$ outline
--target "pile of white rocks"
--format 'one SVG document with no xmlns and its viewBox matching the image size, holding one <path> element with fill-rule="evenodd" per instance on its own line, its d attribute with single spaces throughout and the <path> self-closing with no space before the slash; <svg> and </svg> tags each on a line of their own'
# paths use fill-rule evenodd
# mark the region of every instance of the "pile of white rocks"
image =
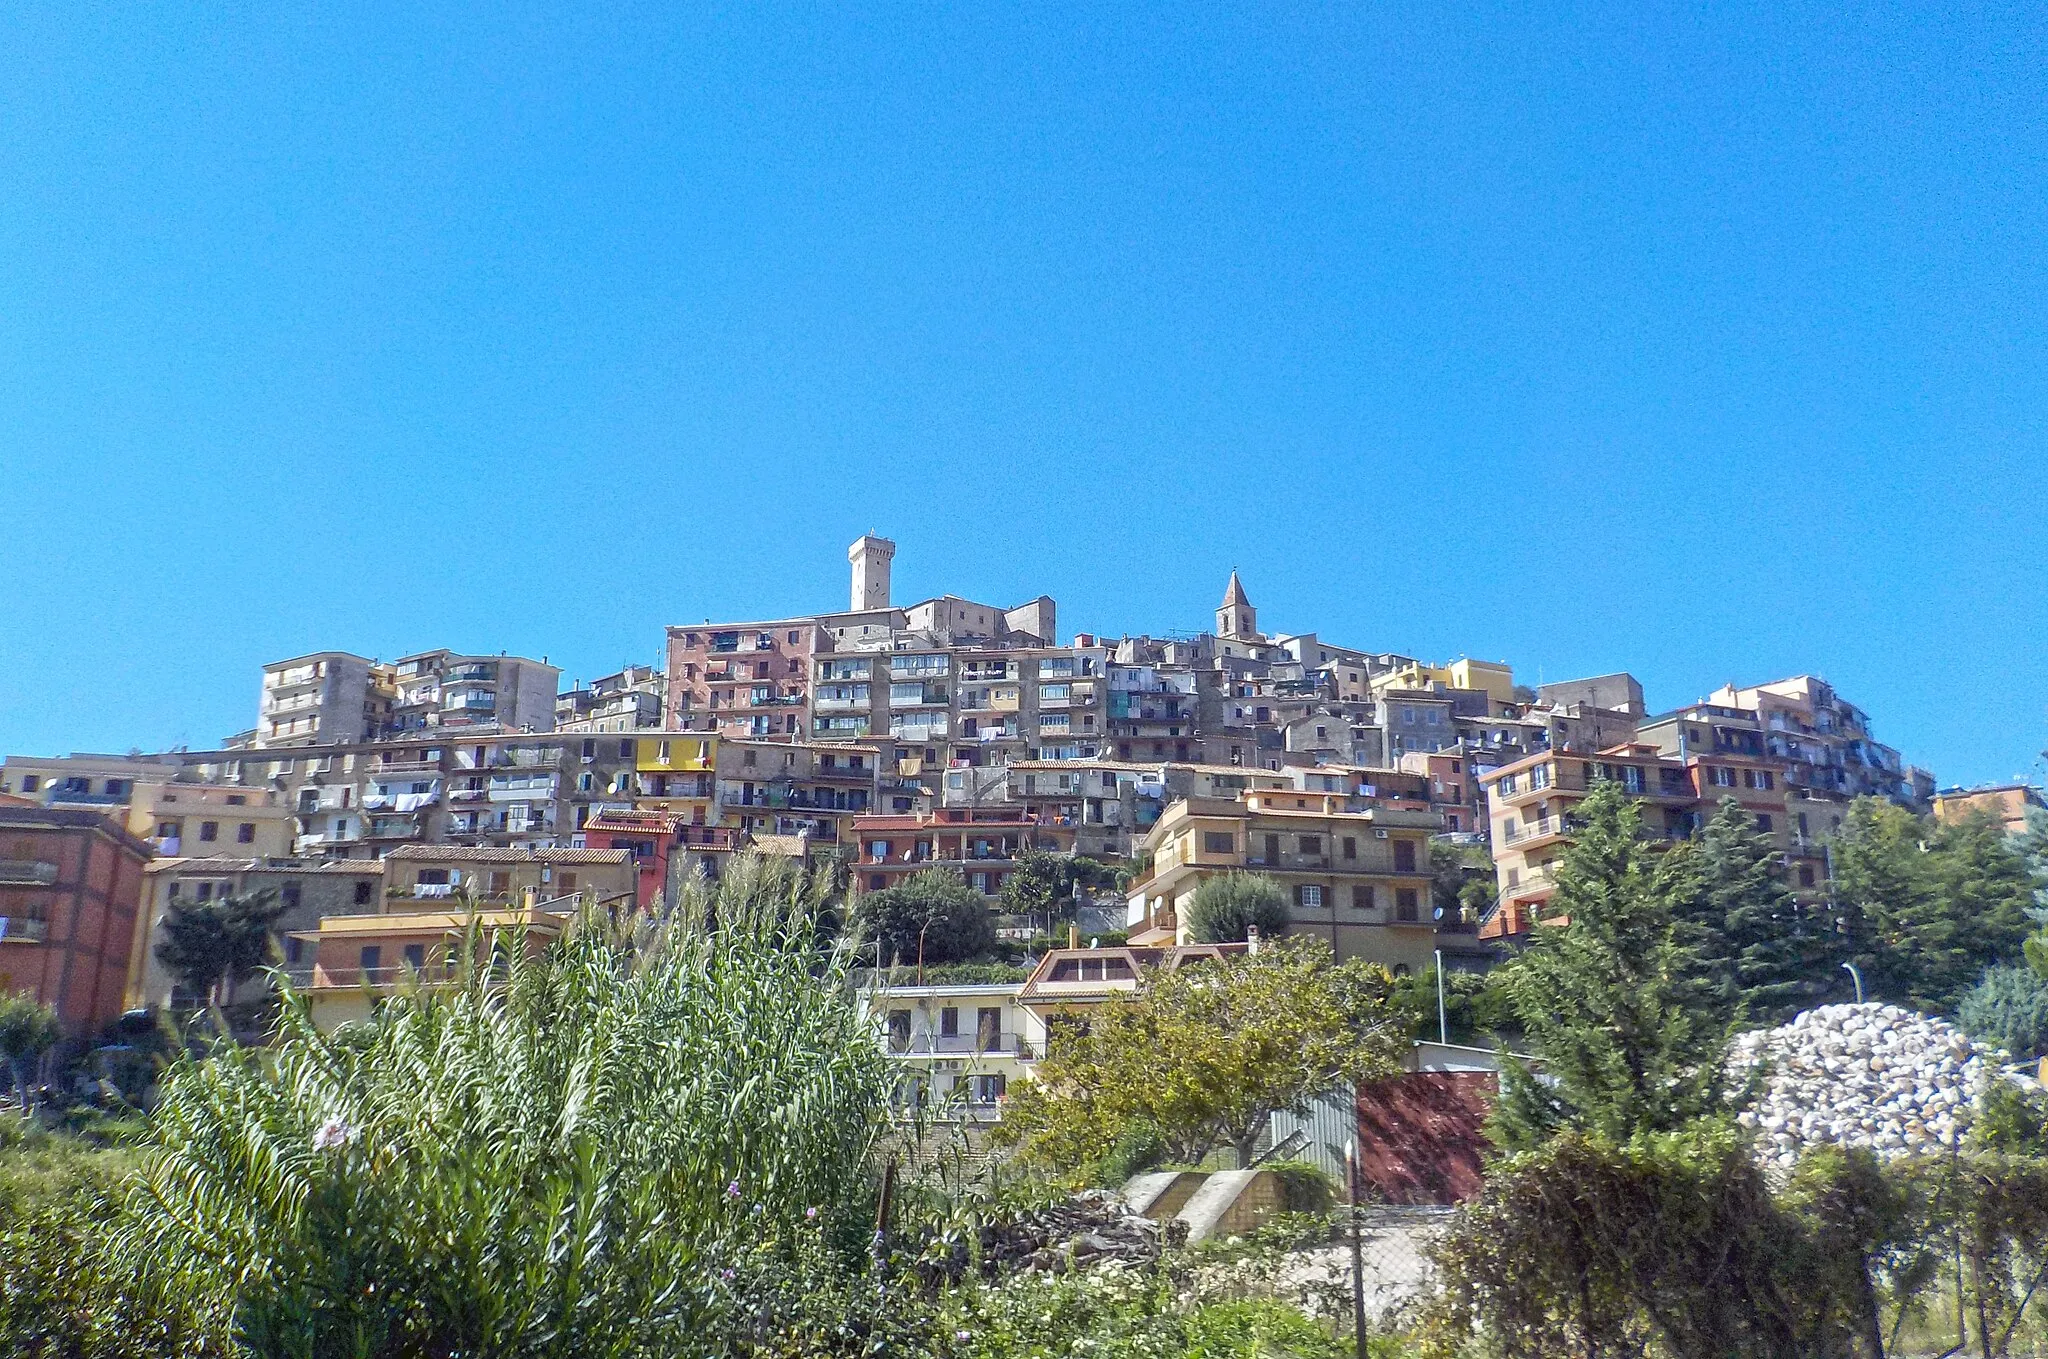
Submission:
<svg viewBox="0 0 2048 1359">
<path fill-rule="evenodd" d="M 1939 1019 L 1886 1005 L 1872 1003 L 1832 1005 L 1806 1011 L 1782 1027 L 1741 1034 L 1730 1048 L 1731 1081 L 1739 1087 L 1761 1064 L 1767 1073 L 1755 1104 L 1739 1115 L 1741 1123 L 1759 1132 L 1758 1151 L 1767 1163 L 1790 1168 L 1804 1147 L 1824 1143 L 1871 1148 L 1882 1156 L 1926 1153 L 1952 1145 L 1963 1136 L 1977 1100 L 1997 1073 L 2001 1054 L 1977 1047 L 1956 1027 Z"/>
</svg>

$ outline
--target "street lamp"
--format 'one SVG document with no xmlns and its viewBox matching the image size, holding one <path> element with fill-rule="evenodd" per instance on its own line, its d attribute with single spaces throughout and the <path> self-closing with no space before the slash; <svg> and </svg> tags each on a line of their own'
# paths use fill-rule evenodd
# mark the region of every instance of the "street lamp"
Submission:
<svg viewBox="0 0 2048 1359">
<path fill-rule="evenodd" d="M 1845 962 L 1840 966 L 1850 973 L 1855 984 L 1856 1004 L 1864 1004 L 1864 987 L 1860 973 L 1853 963 Z"/>
</svg>

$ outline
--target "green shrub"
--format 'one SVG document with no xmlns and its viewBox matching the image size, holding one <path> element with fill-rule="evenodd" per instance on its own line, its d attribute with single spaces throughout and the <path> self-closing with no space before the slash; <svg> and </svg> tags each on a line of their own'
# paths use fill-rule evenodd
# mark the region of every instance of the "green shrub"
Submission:
<svg viewBox="0 0 2048 1359">
<path fill-rule="evenodd" d="M 1146 1124 L 1135 1124 L 1125 1130 L 1111 1149 L 1101 1158 L 1090 1178 L 1097 1184 L 1110 1187 L 1120 1187 L 1134 1176 L 1160 1166 L 1168 1157 L 1168 1147 L 1156 1128 Z"/>
<path fill-rule="evenodd" d="M 1339 1201 L 1338 1187 L 1319 1166 L 1304 1160 L 1270 1162 L 1261 1168 L 1272 1172 L 1280 1182 L 1284 1209 L 1291 1213 L 1314 1214 L 1328 1213 Z"/>
<path fill-rule="evenodd" d="M 1977 1041 L 2006 1050 L 2013 1058 L 2022 1060 L 2048 1054 L 2048 983 L 2029 966 L 2001 966 L 1988 969 L 1976 986 L 1962 997 L 1958 1013 L 1961 1026 Z"/>
<path fill-rule="evenodd" d="M 1292 917 L 1288 889 L 1276 879 L 1259 873 L 1231 872 L 1206 878 L 1198 885 L 1187 907 L 1190 938 L 1203 943 L 1244 943 L 1251 927 L 1256 926 L 1263 937 L 1274 938 L 1285 932 Z"/>
</svg>

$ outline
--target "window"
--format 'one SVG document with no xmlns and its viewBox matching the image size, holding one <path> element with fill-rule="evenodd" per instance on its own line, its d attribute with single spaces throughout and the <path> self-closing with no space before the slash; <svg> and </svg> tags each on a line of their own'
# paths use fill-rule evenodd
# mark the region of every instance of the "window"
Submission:
<svg viewBox="0 0 2048 1359">
<path fill-rule="evenodd" d="M 1305 909 L 1319 909 L 1322 905 L 1322 887 L 1316 884 L 1298 884 L 1296 890 L 1296 904 Z"/>
<path fill-rule="evenodd" d="M 254 823 L 240 823 L 237 828 L 236 841 L 240 844 L 250 844 L 254 842 L 256 828 Z"/>
<path fill-rule="evenodd" d="M 1006 1076 L 1002 1074 L 984 1074 L 972 1076 L 970 1084 L 970 1102 L 977 1105 L 990 1105 L 998 1103 L 1006 1097 Z"/>
<path fill-rule="evenodd" d="M 911 1017 L 909 1009 L 894 1009 L 889 1012 L 887 1021 L 888 1043 L 890 1049 L 897 1052 L 906 1051 L 910 1044 L 910 1025 Z"/>
<path fill-rule="evenodd" d="M 558 893 L 562 895 L 574 894 L 577 890 L 578 877 L 573 873 L 559 873 L 557 877 Z M 635 845 L 636 852 L 642 853 L 643 858 L 651 853 L 652 846 L 645 842 L 640 842 Z"/>
<path fill-rule="evenodd" d="M 21 781 L 21 791 L 25 793 L 31 793 L 39 791 L 41 787 L 41 780 L 39 776 L 31 774 L 24 774 Z"/>
<path fill-rule="evenodd" d="M 757 764 L 757 752 L 751 749 L 743 752 L 742 764 L 746 767 L 755 767 Z"/>
<path fill-rule="evenodd" d="M 301 905 L 301 886 L 297 883 L 287 883 L 282 887 L 280 895 L 283 906 L 288 910 L 295 910 Z"/>
<path fill-rule="evenodd" d="M 353 893 L 353 903 L 357 905 L 366 905 L 372 902 L 373 884 L 367 880 L 359 880 L 354 884 Z"/>
<path fill-rule="evenodd" d="M 1342 857 L 1347 860 L 1355 860 L 1357 856 L 1357 843 L 1355 837 L 1346 837 L 1342 838 L 1341 847 Z"/>
<path fill-rule="evenodd" d="M 285 961 L 290 965 L 295 965 L 301 962 L 303 953 L 303 941 L 296 937 L 286 937 L 283 948 Z"/>
<path fill-rule="evenodd" d="M 203 821 L 200 826 L 200 833 L 199 838 L 201 842 L 215 842 L 218 838 L 219 823 L 212 821 Z"/>
<path fill-rule="evenodd" d="M 1227 832 L 1203 832 L 1203 849 L 1205 853 L 1216 854 L 1231 854 L 1235 847 L 1234 836 Z"/>
<path fill-rule="evenodd" d="M 789 630 L 786 635 L 786 639 L 789 644 L 794 645 L 798 644 L 800 640 L 800 633 L 795 630 Z"/>
<path fill-rule="evenodd" d="M 1772 832 L 1774 827 L 1773 817 L 1769 814 L 1758 814 L 1756 818 L 1757 828 L 1759 832 L 1767 834 Z"/>
<path fill-rule="evenodd" d="M 1416 889 L 1403 888 L 1396 891 L 1395 919 L 1401 922 L 1415 922 L 1419 920 L 1419 908 L 1418 893 Z"/>
<path fill-rule="evenodd" d="M 1403 839 L 1394 841 L 1394 867 L 1397 872 L 1417 872 L 1417 859 L 1415 841 Z"/>
<path fill-rule="evenodd" d="M 1811 865 L 1801 864 L 1798 870 L 1798 880 L 1802 887 L 1813 887 L 1816 881 L 1814 869 Z"/>
<path fill-rule="evenodd" d="M 415 971 L 423 970 L 425 965 L 425 945 L 418 943 L 404 945 L 403 955 L 406 966 Z"/>
<path fill-rule="evenodd" d="M 370 945 L 361 947 L 359 957 L 359 967 L 366 973 L 373 972 L 381 968 L 381 946 L 375 945 Z"/>
<path fill-rule="evenodd" d="M 622 758 L 634 758 L 636 751 L 636 742 L 631 740 L 621 740 L 618 746 L 618 755 Z"/>
<path fill-rule="evenodd" d="M 1304 855 L 1320 855 L 1322 851 L 1321 836 L 1301 835 L 1299 839 L 1299 852 Z"/>
<path fill-rule="evenodd" d="M 1000 1050 L 1002 1044 L 1001 1009 L 997 1007 L 979 1007 L 977 1011 L 976 1046 L 978 1051 L 987 1052 Z"/>
<path fill-rule="evenodd" d="M 1353 910 L 1368 911 L 1375 908 L 1375 888 L 1369 884 L 1352 886 L 1351 894 Z"/>
<path fill-rule="evenodd" d="M 1735 772 L 1732 768 L 1716 766 L 1710 769 L 1711 782 L 1715 787 L 1735 787 Z"/>
<path fill-rule="evenodd" d="M 511 887 L 511 874 L 507 871 L 490 871 L 488 879 L 488 894 L 495 896 L 508 894 Z"/>
<path fill-rule="evenodd" d="M 957 1007 L 949 1006 L 942 1008 L 940 1014 L 940 1037 L 957 1037 L 959 1032 L 959 1011 Z"/>
<path fill-rule="evenodd" d="M 596 743 L 594 739 L 585 739 L 581 745 L 581 758 L 588 760 L 594 759 Z"/>
</svg>

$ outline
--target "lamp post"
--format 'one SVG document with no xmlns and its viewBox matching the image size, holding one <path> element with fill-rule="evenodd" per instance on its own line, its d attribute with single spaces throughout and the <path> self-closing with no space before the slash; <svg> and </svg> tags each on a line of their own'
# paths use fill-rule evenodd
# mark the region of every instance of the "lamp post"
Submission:
<svg viewBox="0 0 2048 1359">
<path fill-rule="evenodd" d="M 1445 998 L 1445 983 L 1441 948 L 1434 949 L 1437 997 L 1439 1014 L 1440 1044 L 1448 1047 L 1447 1012 Z"/>
<path fill-rule="evenodd" d="M 1855 986 L 1856 1004 L 1864 1004 L 1864 988 L 1860 973 L 1853 963 L 1845 962 L 1841 964 L 1842 968 L 1850 973 Z"/>
</svg>

